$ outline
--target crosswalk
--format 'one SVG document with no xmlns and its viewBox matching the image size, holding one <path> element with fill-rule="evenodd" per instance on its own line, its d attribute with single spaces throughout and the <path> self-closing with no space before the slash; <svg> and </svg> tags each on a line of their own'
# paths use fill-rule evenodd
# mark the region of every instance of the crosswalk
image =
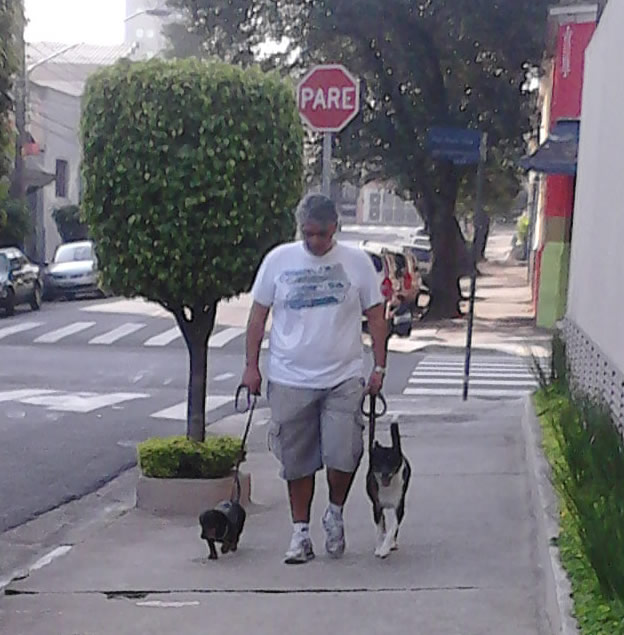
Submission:
<svg viewBox="0 0 624 635">
<path fill-rule="evenodd" d="M 18 404 L 43 408 L 49 411 L 88 414 L 108 408 L 117 409 L 128 404 L 145 402 L 140 408 L 150 420 L 185 421 L 187 416 L 187 401 L 184 394 L 170 395 L 166 402 L 161 395 L 153 392 L 116 391 L 106 392 L 76 392 L 38 387 L 21 389 L 0 390 L 0 412 L 11 418 L 11 409 L 7 404 Z M 505 399 L 521 397 L 536 390 L 538 383 L 532 372 L 526 359 L 502 355 L 488 355 L 480 354 L 472 358 L 469 397 L 474 398 Z M 406 386 L 396 386 L 392 394 L 402 399 L 417 400 L 428 397 L 462 397 L 464 356 L 456 354 L 431 354 L 425 356 L 414 368 Z M 213 377 L 210 383 L 206 403 L 206 415 L 219 417 L 234 413 L 233 388 L 226 387 L 236 377 L 232 372 L 226 372 Z M 216 344 L 222 345 L 229 335 L 224 335 Z"/>
<path fill-rule="evenodd" d="M 120 323 L 110 321 L 106 315 L 102 321 L 75 321 L 65 324 L 50 325 L 39 321 L 26 321 L 4 327 L 0 326 L 0 344 L 29 344 L 46 345 L 79 343 L 83 345 L 102 347 L 117 345 L 141 346 L 150 349 L 160 349 L 172 346 L 184 347 L 183 335 L 177 325 L 171 326 L 171 322 L 158 319 L 149 321 L 145 320 L 141 321 L 131 320 Z M 238 327 L 217 326 L 209 340 L 209 349 L 223 349 L 231 345 L 240 350 L 244 349 L 246 328 Z M 412 353 L 426 346 L 426 342 L 420 338 L 414 340 L 394 337 L 389 340 L 388 351 L 406 354 Z M 363 344 L 370 348 L 371 340 L 369 335 L 363 335 Z M 269 347 L 268 334 L 262 342 L 262 349 L 266 351 Z"/>
<path fill-rule="evenodd" d="M 469 397 L 490 399 L 515 398 L 531 393 L 537 388 L 538 382 L 534 376 L 528 362 L 522 358 L 499 355 L 478 355 L 472 357 L 469 382 Z M 437 396 L 446 397 L 461 396 L 463 391 L 464 363 L 464 355 L 433 354 L 426 356 L 414 369 L 407 385 L 402 394 L 416 397 L 426 397 Z"/>
<path fill-rule="evenodd" d="M 89 339 L 84 344 L 102 347 L 132 341 L 133 346 L 137 344 L 149 348 L 162 348 L 174 345 L 184 346 L 182 334 L 177 326 L 171 327 L 168 322 L 165 329 L 160 321 L 149 326 L 144 322 L 128 321 L 111 328 L 111 325 L 102 325 L 94 321 L 78 321 L 57 327 L 51 327 L 41 322 L 29 321 L 0 328 L 0 343 L 38 344 L 45 345 L 76 342 L 76 336 L 87 335 Z M 221 349 L 238 340 L 242 346 L 245 338 L 245 329 L 233 327 L 217 328 L 209 340 L 209 349 Z M 133 336 L 140 336 L 142 331 L 148 331 L 139 341 Z M 264 349 L 268 348 L 268 337 L 262 343 Z M 153 329 L 158 330 L 154 335 Z"/>
<path fill-rule="evenodd" d="M 3 406 L 3 411 L 10 418 L 14 415 L 7 404 L 30 406 L 35 406 L 52 412 L 86 414 L 94 413 L 107 408 L 118 408 L 123 404 L 141 401 L 148 401 L 153 396 L 148 393 L 128 392 L 74 392 L 62 390 L 31 388 L 0 391 L 0 402 Z M 184 421 L 187 417 L 187 401 L 183 400 L 165 408 L 161 408 L 148 415 L 151 419 L 160 419 L 174 421 Z M 234 397 L 230 395 L 208 395 L 206 401 L 206 416 L 229 405 L 234 413 Z M 148 404 L 148 413 L 150 408 Z"/>
</svg>

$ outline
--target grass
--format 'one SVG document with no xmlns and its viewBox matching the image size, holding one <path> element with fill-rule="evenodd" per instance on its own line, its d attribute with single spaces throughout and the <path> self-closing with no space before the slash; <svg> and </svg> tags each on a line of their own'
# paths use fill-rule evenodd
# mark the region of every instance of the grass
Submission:
<svg viewBox="0 0 624 635">
<path fill-rule="evenodd" d="M 624 571 L 621 564 L 624 554 L 621 549 L 623 500 L 619 497 L 621 484 L 612 480 L 624 464 L 620 451 L 621 437 L 612 425 L 607 425 L 602 408 L 585 400 L 576 401 L 571 395 L 561 376 L 554 384 L 544 385 L 536 395 L 535 402 L 542 426 L 544 452 L 552 468 L 553 483 L 559 494 L 560 512 L 560 534 L 557 541 L 563 565 L 569 575 L 572 587 L 575 615 L 583 635 L 624 635 L 624 603 L 622 597 L 623 589 L 618 586 Z"/>
</svg>

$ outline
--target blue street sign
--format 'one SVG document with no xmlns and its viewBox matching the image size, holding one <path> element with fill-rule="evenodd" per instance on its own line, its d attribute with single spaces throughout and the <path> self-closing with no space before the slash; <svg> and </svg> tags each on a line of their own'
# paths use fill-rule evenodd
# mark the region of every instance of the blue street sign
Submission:
<svg viewBox="0 0 624 635">
<path fill-rule="evenodd" d="M 429 149 L 433 158 L 449 160 L 458 165 L 464 165 L 477 164 L 485 155 L 486 148 L 482 146 L 483 133 L 475 130 L 451 127 L 432 127 L 429 133 L 428 140 Z"/>
</svg>

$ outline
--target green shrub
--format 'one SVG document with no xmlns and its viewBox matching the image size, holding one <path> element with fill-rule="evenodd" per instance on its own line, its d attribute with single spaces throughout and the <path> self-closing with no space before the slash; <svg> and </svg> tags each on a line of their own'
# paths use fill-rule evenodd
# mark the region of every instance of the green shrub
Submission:
<svg viewBox="0 0 624 635">
<path fill-rule="evenodd" d="M 15 246 L 23 249 L 25 239 L 31 229 L 31 225 L 28 208 L 17 199 L 5 198 L 0 197 L 0 247 L 6 247 Z"/>
<path fill-rule="evenodd" d="M 234 466 L 240 451 L 240 440 L 229 436 L 208 437 L 203 443 L 189 440 L 185 437 L 154 438 L 139 444 L 138 449 L 139 464 L 142 472 L 146 477 L 159 478 L 212 479 L 227 476 Z"/>
<path fill-rule="evenodd" d="M 524 214 L 518 218 L 516 225 L 516 230 L 519 244 L 524 244 L 528 238 L 529 222 L 529 217 L 525 214 Z"/>
<path fill-rule="evenodd" d="M 617 599 L 609 600 L 603 593 L 595 570 L 587 555 L 579 530 L 578 515 L 571 511 L 567 497 L 563 495 L 559 499 L 560 521 L 560 531 L 557 542 L 562 562 L 571 580 L 575 616 L 579 622 L 580 632 L 584 635 L 612 635 L 624 632 L 624 604 Z M 560 492 L 568 476 L 566 459 L 560 448 L 552 423 L 552 417 L 541 416 L 544 451 L 553 469 L 553 479 L 556 489 Z M 554 411 L 567 401 L 567 394 L 560 386 L 559 390 L 542 390 L 536 394 L 535 400 L 538 411 Z"/>
<path fill-rule="evenodd" d="M 79 206 L 73 205 L 69 205 L 54 210 L 53 217 L 60 235 L 64 242 L 86 240 L 89 234 L 87 225 L 82 219 Z"/>
<path fill-rule="evenodd" d="M 553 464 L 554 482 L 574 522 L 583 549 L 594 570 L 602 592 L 606 598 L 624 602 L 624 440 L 606 404 L 571 388 L 564 340 L 556 336 L 553 340 L 551 378 L 547 380 L 543 373 L 540 382 L 542 388 L 535 399 L 541 416 L 552 432 L 560 460 Z"/>
</svg>

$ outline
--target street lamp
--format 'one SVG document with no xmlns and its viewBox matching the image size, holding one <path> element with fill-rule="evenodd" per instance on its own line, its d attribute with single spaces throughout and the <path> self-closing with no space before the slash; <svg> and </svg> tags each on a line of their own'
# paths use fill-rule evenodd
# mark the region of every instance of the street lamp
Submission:
<svg viewBox="0 0 624 635">
<path fill-rule="evenodd" d="M 170 9 L 164 8 L 155 8 L 151 9 L 145 9 L 139 10 L 128 16 L 124 19 L 124 22 L 127 22 L 135 18 L 140 16 L 145 15 L 156 17 L 167 17 L 171 16 L 174 12 Z"/>
<path fill-rule="evenodd" d="M 124 24 L 128 24 L 132 20 L 141 16 L 147 16 L 159 18 L 173 17 L 174 13 L 171 9 L 163 7 L 156 7 L 158 8 L 142 9 L 137 11 L 127 16 L 124 20 Z M 140 46 L 139 42 L 135 41 L 132 46 L 132 52 L 134 53 Z"/>
</svg>

